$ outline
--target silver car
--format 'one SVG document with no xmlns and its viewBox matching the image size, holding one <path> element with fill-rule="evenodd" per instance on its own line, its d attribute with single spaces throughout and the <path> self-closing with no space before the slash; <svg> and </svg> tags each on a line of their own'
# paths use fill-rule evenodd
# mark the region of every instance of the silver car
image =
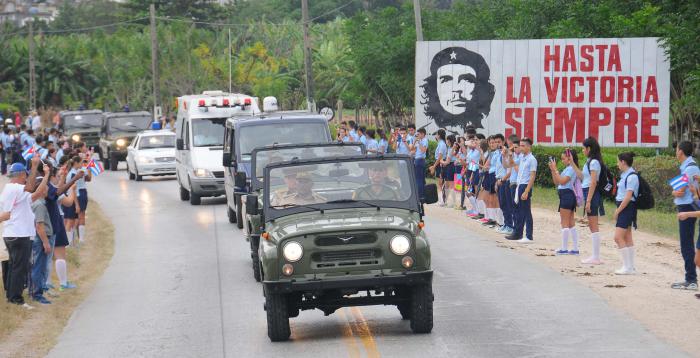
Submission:
<svg viewBox="0 0 700 358">
<path fill-rule="evenodd" d="M 129 146 L 126 160 L 127 164 L 127 171 L 130 180 L 141 181 L 144 176 L 176 175 L 175 160 L 175 152 L 176 136 L 173 132 L 166 130 L 148 130 L 139 133 Z"/>
</svg>

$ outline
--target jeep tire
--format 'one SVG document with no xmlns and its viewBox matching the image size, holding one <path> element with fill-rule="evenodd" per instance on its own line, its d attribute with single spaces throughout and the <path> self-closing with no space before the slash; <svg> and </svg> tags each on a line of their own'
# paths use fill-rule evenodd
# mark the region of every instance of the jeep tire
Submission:
<svg viewBox="0 0 700 358">
<path fill-rule="evenodd" d="M 396 297 L 406 300 L 397 304 L 397 308 L 399 311 L 403 320 L 408 320 L 411 316 L 411 292 L 410 288 L 403 287 L 396 290 L 395 293 Z"/>
<path fill-rule="evenodd" d="M 268 335 L 269 339 L 273 342 L 287 341 L 289 338 L 291 333 L 289 324 L 288 297 L 283 294 L 272 294 L 265 291 L 265 307 L 267 319 Z"/>
<path fill-rule="evenodd" d="M 410 323 L 411 330 L 415 333 L 431 333 L 433 326 L 433 302 L 434 298 L 431 285 L 418 285 L 413 287 L 411 292 Z"/>
<path fill-rule="evenodd" d="M 254 238 L 249 234 L 249 238 L 251 250 L 251 256 L 252 262 L 253 276 L 257 283 L 261 281 L 260 264 L 260 257 L 258 252 L 259 240 Z"/>
<path fill-rule="evenodd" d="M 236 222 L 238 229 L 243 229 L 242 207 L 241 199 L 240 195 L 236 197 L 234 197 L 236 202 Z"/>
</svg>

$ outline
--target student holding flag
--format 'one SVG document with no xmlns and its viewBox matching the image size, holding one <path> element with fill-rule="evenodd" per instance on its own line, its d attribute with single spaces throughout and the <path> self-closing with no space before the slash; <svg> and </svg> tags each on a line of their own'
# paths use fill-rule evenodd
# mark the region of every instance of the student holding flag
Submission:
<svg viewBox="0 0 700 358">
<path fill-rule="evenodd" d="M 676 150 L 676 157 L 680 163 L 680 175 L 670 180 L 669 183 L 673 189 L 674 203 L 679 213 L 699 211 L 700 209 L 694 206 L 694 200 L 692 191 L 697 189 L 696 177 L 700 176 L 700 169 L 692 156 L 693 146 L 691 142 L 687 141 L 683 141 L 678 144 Z M 679 220 L 679 229 L 681 253 L 684 261 L 685 275 L 684 281 L 671 284 L 672 289 L 694 290 L 698 290 L 697 275 L 695 261 L 694 241 L 695 227 L 697 219 L 692 216 L 684 220 Z"/>
</svg>

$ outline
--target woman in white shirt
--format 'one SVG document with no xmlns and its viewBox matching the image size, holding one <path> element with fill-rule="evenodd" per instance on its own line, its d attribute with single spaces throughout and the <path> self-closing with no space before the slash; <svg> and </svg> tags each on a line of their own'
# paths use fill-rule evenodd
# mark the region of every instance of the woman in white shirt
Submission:
<svg viewBox="0 0 700 358">
<path fill-rule="evenodd" d="M 575 220 L 574 216 L 577 204 L 576 198 L 573 185 L 577 177 L 574 167 L 578 167 L 578 157 L 575 151 L 567 149 L 561 155 L 561 160 L 565 167 L 560 173 L 557 169 L 556 160 L 550 157 L 549 167 L 551 171 L 553 180 L 557 186 L 559 199 L 560 200 L 559 207 L 560 219 L 562 234 L 561 238 L 562 242 L 561 246 L 555 253 L 559 255 L 579 255 L 578 242 L 578 236 L 575 227 Z M 568 249 L 569 236 L 571 236 L 573 245 L 572 250 Z"/>
</svg>

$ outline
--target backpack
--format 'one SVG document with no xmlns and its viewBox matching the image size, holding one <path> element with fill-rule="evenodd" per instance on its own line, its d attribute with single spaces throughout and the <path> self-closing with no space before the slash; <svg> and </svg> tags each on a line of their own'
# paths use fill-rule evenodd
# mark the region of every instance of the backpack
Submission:
<svg viewBox="0 0 700 358">
<path fill-rule="evenodd" d="M 637 209 L 643 210 L 652 209 L 655 205 L 655 201 L 650 187 L 648 183 L 641 175 L 641 173 L 635 172 L 628 175 L 625 179 L 625 187 L 627 184 L 627 178 L 631 175 L 636 175 L 639 180 L 639 187 L 638 194 L 635 198 Z"/>
<path fill-rule="evenodd" d="M 600 161 L 599 161 L 601 168 L 597 184 L 596 189 L 604 198 L 614 199 L 616 195 L 617 189 L 617 181 L 615 177 L 609 169 Z M 590 174 L 590 160 L 586 163 Z"/>
<path fill-rule="evenodd" d="M 582 185 L 581 181 L 577 178 L 574 181 L 573 186 L 573 190 L 576 198 L 577 206 L 578 207 L 580 207 L 584 205 L 585 201 L 583 194 Z"/>
</svg>

